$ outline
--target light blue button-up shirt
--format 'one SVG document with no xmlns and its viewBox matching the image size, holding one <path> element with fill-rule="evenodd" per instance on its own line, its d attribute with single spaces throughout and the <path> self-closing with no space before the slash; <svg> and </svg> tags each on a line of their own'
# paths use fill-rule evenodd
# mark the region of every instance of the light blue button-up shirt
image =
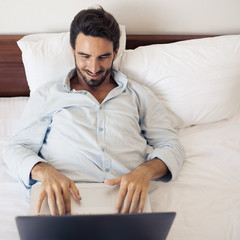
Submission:
<svg viewBox="0 0 240 240">
<path fill-rule="evenodd" d="M 84 90 L 80 91 L 70 89 L 70 79 L 77 73 L 73 69 L 63 83 L 57 82 L 48 84 L 36 91 L 30 98 L 22 118 L 19 128 L 6 146 L 3 156 L 9 173 L 23 183 L 26 187 L 30 187 L 33 182 L 30 178 L 30 171 L 37 162 L 46 162 L 74 181 L 95 182 L 102 182 L 106 179 L 114 178 L 127 173 L 146 161 L 156 158 L 161 159 L 169 168 L 172 178 L 176 177 L 182 165 L 183 159 L 183 150 L 179 142 L 178 138 L 162 105 L 153 93 L 145 87 L 131 80 L 119 72 L 114 71 L 114 78 L 118 86 L 109 92 L 104 101 L 100 104 L 91 93 Z"/>
</svg>

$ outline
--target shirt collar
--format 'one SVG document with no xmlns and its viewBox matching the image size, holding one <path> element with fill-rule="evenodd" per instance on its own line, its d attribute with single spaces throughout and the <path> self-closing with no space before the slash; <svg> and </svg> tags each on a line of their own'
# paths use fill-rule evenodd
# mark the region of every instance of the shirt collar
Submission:
<svg viewBox="0 0 240 240">
<path fill-rule="evenodd" d="M 114 69 L 113 70 L 113 74 L 112 76 L 116 82 L 120 87 L 122 87 L 123 90 L 126 88 L 128 81 L 127 77 L 119 71 Z"/>
<path fill-rule="evenodd" d="M 113 77 L 116 82 L 122 89 L 123 90 L 125 90 L 126 86 L 127 86 L 128 80 L 126 76 L 117 70 L 113 69 L 112 77 Z M 70 80 L 77 74 L 76 71 L 76 67 L 69 72 L 67 76 L 64 80 L 63 83 L 63 88 L 66 90 L 64 91 L 70 92 L 72 91 L 70 85 Z"/>
<path fill-rule="evenodd" d="M 69 72 L 67 76 L 64 80 L 63 83 L 63 87 L 67 92 L 71 92 L 70 81 L 76 74 L 76 70 L 75 68 L 73 69 Z"/>
</svg>

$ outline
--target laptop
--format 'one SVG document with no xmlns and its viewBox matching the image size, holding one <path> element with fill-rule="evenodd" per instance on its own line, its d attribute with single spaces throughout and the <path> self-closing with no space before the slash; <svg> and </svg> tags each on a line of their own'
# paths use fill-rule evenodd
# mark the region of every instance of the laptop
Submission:
<svg viewBox="0 0 240 240">
<path fill-rule="evenodd" d="M 119 189 L 118 185 L 114 186 L 110 186 L 103 183 L 76 183 L 76 187 L 78 188 L 80 195 L 83 199 L 80 201 L 75 200 L 71 195 L 71 211 L 72 215 L 91 214 L 110 214 L 115 213 L 115 208 Z M 29 215 L 50 215 L 50 211 L 48 205 L 46 197 L 42 204 L 40 214 L 36 213 L 36 206 L 41 189 L 41 184 L 36 184 L 32 186 L 31 192 L 30 211 Z M 151 213 L 151 207 L 148 194 L 147 196 L 143 212 L 146 213 Z M 135 211 L 138 212 L 138 207 Z"/>
<path fill-rule="evenodd" d="M 130 214 L 100 214 L 94 215 L 50 216 L 22 216 L 16 217 L 16 222 L 19 234 L 21 240 L 97 240 L 165 240 L 168 234 L 176 213 L 172 212 L 168 212 L 164 213 L 148 213 L 136 214 L 138 213 Z"/>
<path fill-rule="evenodd" d="M 46 198 L 42 205 L 40 214 L 36 214 L 36 205 L 41 189 L 41 184 L 34 184 L 31 191 L 30 216 L 20 216 L 16 218 L 16 222 L 19 234 L 21 240 L 73 240 L 77 239 L 92 240 L 119 240 L 117 239 L 126 240 L 155 240 L 165 239 L 169 231 L 176 214 L 172 212 L 166 213 L 151 213 L 151 207 L 148 195 L 143 213 L 137 215 L 137 209 L 135 214 L 115 214 L 115 207 L 119 186 L 109 186 L 103 183 L 77 183 L 76 185 L 83 200 L 77 201 L 71 196 L 71 204 L 72 216 L 50 216 L 50 212 L 48 206 Z"/>
</svg>

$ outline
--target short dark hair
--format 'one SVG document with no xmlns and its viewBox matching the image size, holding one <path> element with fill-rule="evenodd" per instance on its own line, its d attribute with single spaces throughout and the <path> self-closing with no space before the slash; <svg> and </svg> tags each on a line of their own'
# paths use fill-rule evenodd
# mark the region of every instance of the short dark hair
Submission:
<svg viewBox="0 0 240 240">
<path fill-rule="evenodd" d="M 72 22 L 71 24 L 70 31 L 70 43 L 73 49 L 75 49 L 75 45 L 76 39 L 79 33 L 83 33 L 85 35 L 89 36 L 105 38 L 113 42 L 113 48 L 114 52 L 119 46 L 120 32 L 119 26 L 115 18 L 109 13 L 105 11 L 102 7 L 97 7 L 99 8 L 92 8 L 80 11 L 75 17 Z"/>
</svg>

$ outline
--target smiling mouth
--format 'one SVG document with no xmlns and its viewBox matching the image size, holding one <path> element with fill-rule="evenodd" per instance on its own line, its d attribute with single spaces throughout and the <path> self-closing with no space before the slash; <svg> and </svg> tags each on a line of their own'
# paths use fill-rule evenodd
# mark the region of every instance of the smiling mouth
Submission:
<svg viewBox="0 0 240 240">
<path fill-rule="evenodd" d="M 100 71 L 94 74 L 88 71 L 85 71 L 88 76 L 92 78 L 95 78 L 99 77 L 102 72 L 103 74 L 103 71 Z"/>
</svg>

